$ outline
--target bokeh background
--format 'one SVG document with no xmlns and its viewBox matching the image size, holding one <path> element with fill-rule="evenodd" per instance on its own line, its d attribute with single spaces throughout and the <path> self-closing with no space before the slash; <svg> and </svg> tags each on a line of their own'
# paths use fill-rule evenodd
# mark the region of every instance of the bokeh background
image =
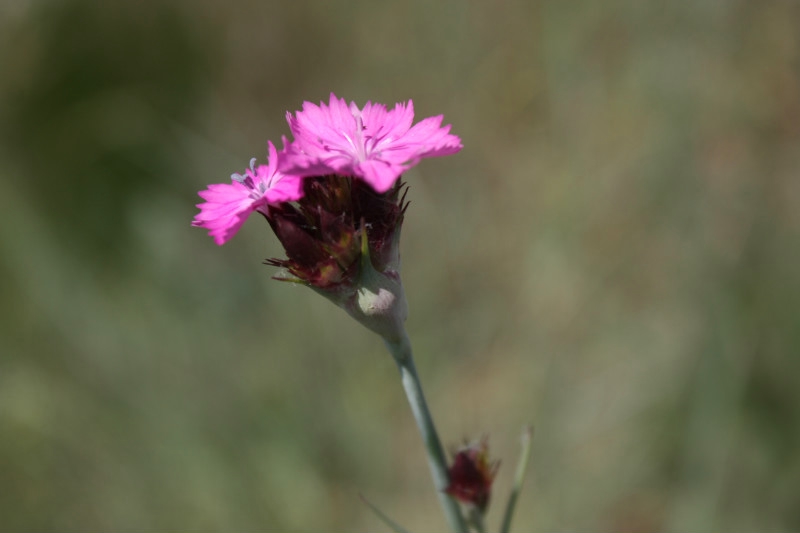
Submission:
<svg viewBox="0 0 800 533">
<path fill-rule="evenodd" d="M 458 156 L 425 161 L 406 175 L 411 203 L 403 233 L 404 278 L 411 311 L 408 326 L 432 409 L 448 448 L 488 434 L 493 455 L 502 461 L 489 522 L 496 529 L 510 484 L 522 426 L 537 427 L 531 469 L 515 522 L 516 531 L 800 531 L 800 19 L 800 3 L 794 0 L 637 2 L 632 0 L 309 2 L 185 0 L 2 0 L 0 18 L 0 531 L 376 531 L 385 528 L 357 498 L 362 493 L 413 532 L 445 529 L 419 441 L 392 363 L 379 339 L 308 289 L 274 281 L 261 260 L 283 254 L 265 222 L 255 217 L 222 249 L 191 223 L 199 190 L 266 156 L 266 141 L 289 133 L 283 115 L 333 92 L 357 103 L 414 100 L 418 118 L 442 113 L 466 146 Z"/>
</svg>

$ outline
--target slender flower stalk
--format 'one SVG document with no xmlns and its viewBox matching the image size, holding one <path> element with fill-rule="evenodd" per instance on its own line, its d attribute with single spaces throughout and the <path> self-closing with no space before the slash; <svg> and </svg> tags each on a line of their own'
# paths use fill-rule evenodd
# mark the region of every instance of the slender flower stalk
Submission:
<svg viewBox="0 0 800 533">
<path fill-rule="evenodd" d="M 387 525 L 390 529 L 396 533 L 410 533 L 389 517 L 375 505 L 365 497 L 363 495 L 359 495 L 363 503 L 368 506 L 383 523 Z"/>
<path fill-rule="evenodd" d="M 422 386 L 415 367 L 410 341 L 405 333 L 398 341 L 392 342 L 385 339 L 385 344 L 392 355 L 399 369 L 403 386 L 414 417 L 422 437 L 424 444 L 435 487 L 449 525 L 454 533 L 466 533 L 468 529 L 461 512 L 460 505 L 445 492 L 450 483 L 445 455 L 423 393 Z"/>
<path fill-rule="evenodd" d="M 502 523 L 500 533 L 509 533 L 512 519 L 518 497 L 522 489 L 531 453 L 533 436 L 533 426 L 528 426 L 523 432 L 521 438 L 521 448 L 520 455 L 515 473 L 512 491 L 509 497 Z"/>
<path fill-rule="evenodd" d="M 477 533 L 486 533 L 486 529 L 484 517 L 484 513 L 479 510 L 478 508 L 474 506 L 470 508 L 468 515 L 468 519 L 470 523 L 473 527 Z"/>
</svg>

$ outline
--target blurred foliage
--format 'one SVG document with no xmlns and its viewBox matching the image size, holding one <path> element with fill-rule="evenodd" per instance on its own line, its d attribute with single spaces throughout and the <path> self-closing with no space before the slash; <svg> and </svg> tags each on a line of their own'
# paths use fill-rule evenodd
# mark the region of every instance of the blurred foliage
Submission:
<svg viewBox="0 0 800 533">
<path fill-rule="evenodd" d="M 0 530 L 367 531 L 382 527 L 358 498 L 359 491 L 410 530 L 430 531 L 444 528 L 419 441 L 392 364 L 379 339 L 309 290 L 271 281 L 261 259 L 282 255 L 266 224 L 254 219 L 223 249 L 190 225 L 198 190 L 265 156 L 267 141 L 288 133 L 283 113 L 334 93 L 357 102 L 414 100 L 419 117 L 442 113 L 466 146 L 458 156 L 426 161 L 407 175 L 411 203 L 403 233 L 404 279 L 411 309 L 409 331 L 442 437 L 451 445 L 487 433 L 495 456 L 503 459 L 489 522 L 496 523 L 511 480 L 519 430 L 529 421 L 536 425 L 532 470 L 514 523 L 518 531 L 787 531 L 800 529 L 800 268 L 800 4 L 790 0 L 648 3 L 615 0 L 608 2 L 275 2 L 24 0 L 0 4 L 0 490 Z"/>
</svg>

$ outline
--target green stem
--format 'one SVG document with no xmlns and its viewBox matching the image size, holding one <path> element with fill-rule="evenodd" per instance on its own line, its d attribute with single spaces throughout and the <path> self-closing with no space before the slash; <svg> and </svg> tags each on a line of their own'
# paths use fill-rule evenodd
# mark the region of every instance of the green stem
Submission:
<svg viewBox="0 0 800 533">
<path fill-rule="evenodd" d="M 467 533 L 468 529 L 461 512 L 459 504 L 445 492 L 449 484 L 449 478 L 445 456 L 430 413 L 425 400 L 422 388 L 414 363 L 410 342 L 404 331 L 401 339 L 394 341 L 385 340 L 386 346 L 396 361 L 401 375 L 401 380 L 409 403 L 424 443 L 437 494 L 439 498 L 451 530 L 455 533 Z"/>
<path fill-rule="evenodd" d="M 486 527 L 484 521 L 483 514 L 477 507 L 473 505 L 469 512 L 469 520 L 473 527 L 477 533 L 486 533 Z"/>
<path fill-rule="evenodd" d="M 360 493 L 359 496 L 363 502 L 373 511 L 380 520 L 396 533 L 410 533 L 403 528 L 398 524 L 391 519 L 376 506 L 367 499 Z"/>
<path fill-rule="evenodd" d="M 511 521 L 519 494 L 522 488 L 531 452 L 531 447 L 533 435 L 533 428 L 529 426 L 523 432 L 521 440 L 522 444 L 520 455 L 517 465 L 512 491 L 510 495 L 504 515 L 500 531 L 502 533 L 509 533 Z"/>
</svg>

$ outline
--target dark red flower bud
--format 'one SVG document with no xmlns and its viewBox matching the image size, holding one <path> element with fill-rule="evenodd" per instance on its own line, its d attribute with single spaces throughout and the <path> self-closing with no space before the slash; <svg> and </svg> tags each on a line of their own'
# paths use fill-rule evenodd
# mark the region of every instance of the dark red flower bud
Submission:
<svg viewBox="0 0 800 533">
<path fill-rule="evenodd" d="M 474 505 L 481 513 L 485 512 L 490 500 L 492 482 L 499 467 L 499 461 L 490 462 L 488 454 L 488 442 L 486 438 L 480 441 L 466 446 L 456 453 L 452 465 L 449 470 L 450 483 L 445 492 L 463 503 Z"/>
</svg>

